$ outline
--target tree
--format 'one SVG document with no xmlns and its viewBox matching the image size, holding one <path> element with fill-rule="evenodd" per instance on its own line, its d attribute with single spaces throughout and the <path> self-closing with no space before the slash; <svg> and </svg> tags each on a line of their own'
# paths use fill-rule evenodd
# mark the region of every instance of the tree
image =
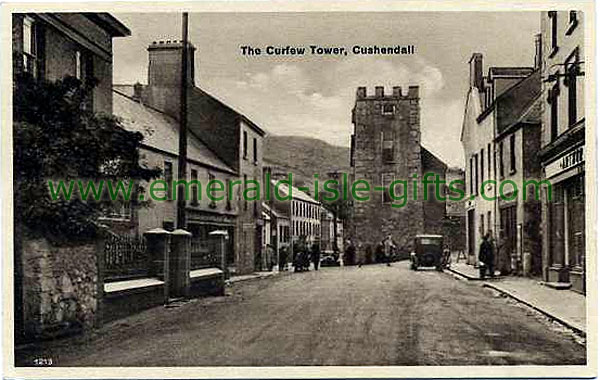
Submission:
<svg viewBox="0 0 600 380">
<path fill-rule="evenodd" d="M 332 201 L 324 200 L 325 196 L 324 193 L 320 193 L 320 200 L 324 208 L 331 212 L 333 214 L 334 226 L 334 236 L 333 249 L 335 253 L 339 253 L 340 249 L 337 244 L 338 240 L 338 220 L 344 221 L 348 219 L 352 210 L 351 200 L 347 199 L 344 199 L 342 195 L 343 190 L 341 187 L 342 185 L 339 180 L 340 174 L 337 170 L 332 172 L 328 173 L 329 178 L 337 181 L 338 196 Z"/>
<path fill-rule="evenodd" d="M 56 82 L 37 80 L 26 73 L 15 77 L 13 85 L 13 119 L 14 211 L 16 228 L 26 227 L 29 232 L 53 241 L 87 240 L 94 237 L 98 228 L 97 219 L 111 200 L 106 197 L 98 201 L 82 200 L 78 197 L 53 201 L 49 195 L 48 180 L 119 180 L 128 181 L 149 180 L 159 175 L 161 170 L 144 168 L 139 165 L 139 148 L 143 138 L 140 133 L 126 131 L 115 116 L 96 114 L 90 108 L 91 93 L 95 84 L 91 79 L 85 84 L 73 77 L 67 77 Z M 132 199 L 135 206 L 138 199 Z"/>
</svg>

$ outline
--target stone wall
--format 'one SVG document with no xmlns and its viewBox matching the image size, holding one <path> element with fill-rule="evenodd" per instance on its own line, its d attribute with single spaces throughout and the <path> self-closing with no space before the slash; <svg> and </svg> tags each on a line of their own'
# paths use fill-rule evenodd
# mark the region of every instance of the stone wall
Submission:
<svg viewBox="0 0 600 380">
<path fill-rule="evenodd" d="M 95 243 L 65 246 L 55 246 L 43 239 L 26 239 L 22 243 L 22 267 L 23 317 L 25 334 L 29 336 L 52 335 L 64 330 L 93 327 L 96 322 L 96 317 L 99 294 L 99 281 L 96 248 Z"/>
</svg>

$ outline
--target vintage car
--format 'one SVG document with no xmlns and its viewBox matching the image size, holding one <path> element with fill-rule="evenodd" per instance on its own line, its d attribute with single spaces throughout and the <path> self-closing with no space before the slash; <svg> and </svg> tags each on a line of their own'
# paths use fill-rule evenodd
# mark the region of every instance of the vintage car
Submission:
<svg viewBox="0 0 600 380">
<path fill-rule="evenodd" d="M 420 267 L 435 267 L 437 270 L 442 271 L 445 264 L 443 245 L 443 235 L 431 235 L 421 234 L 415 236 L 413 250 L 410 255 L 411 263 L 411 269 L 416 270 Z"/>
</svg>

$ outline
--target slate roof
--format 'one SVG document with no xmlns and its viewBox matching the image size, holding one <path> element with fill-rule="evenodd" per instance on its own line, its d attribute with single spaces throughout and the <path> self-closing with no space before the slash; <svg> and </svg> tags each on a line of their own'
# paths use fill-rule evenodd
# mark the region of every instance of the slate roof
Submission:
<svg viewBox="0 0 600 380">
<path fill-rule="evenodd" d="M 321 204 L 308 194 L 300 190 L 293 186 L 292 187 L 292 198 L 316 204 Z M 278 189 L 282 197 L 286 197 L 289 193 L 289 187 L 285 184 L 281 184 Z M 275 189 L 276 180 L 272 180 L 273 189 Z"/>
<path fill-rule="evenodd" d="M 115 85 L 113 91 L 113 114 L 121 119 L 123 126 L 126 130 L 139 132 L 145 137 L 142 144 L 177 156 L 179 147 L 179 123 L 173 118 L 159 111 L 149 107 L 130 97 L 133 91 L 131 86 L 119 86 Z M 188 134 L 188 159 L 196 163 L 235 174 L 235 170 L 219 159 L 216 154 L 192 134 Z"/>
<path fill-rule="evenodd" d="M 529 76 L 516 84 L 502 94 L 497 100 L 496 109 L 497 114 L 496 134 L 501 134 L 511 126 L 519 122 L 528 111 L 531 111 L 528 117 L 535 117 L 536 111 L 531 108 L 534 103 L 540 95 L 541 91 L 541 71 L 537 70 Z M 537 111 L 538 117 L 541 113 L 541 109 Z"/>
</svg>

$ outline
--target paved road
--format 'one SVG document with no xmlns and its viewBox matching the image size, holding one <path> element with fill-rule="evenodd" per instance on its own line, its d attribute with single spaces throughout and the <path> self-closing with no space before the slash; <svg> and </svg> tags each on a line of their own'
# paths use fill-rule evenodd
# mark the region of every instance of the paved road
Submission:
<svg viewBox="0 0 600 380">
<path fill-rule="evenodd" d="M 332 268 L 234 284 L 228 296 L 193 301 L 177 308 L 156 308 L 105 326 L 92 336 L 72 338 L 49 346 L 27 357 L 52 357 L 55 365 L 78 366 L 189 366 L 253 365 L 268 366 L 295 365 L 448 365 L 585 364 L 585 348 L 570 337 L 524 309 L 480 286 L 455 279 L 448 274 L 431 271 L 411 272 L 407 263 L 396 263 L 391 267 L 378 265 L 361 267 Z"/>
</svg>

